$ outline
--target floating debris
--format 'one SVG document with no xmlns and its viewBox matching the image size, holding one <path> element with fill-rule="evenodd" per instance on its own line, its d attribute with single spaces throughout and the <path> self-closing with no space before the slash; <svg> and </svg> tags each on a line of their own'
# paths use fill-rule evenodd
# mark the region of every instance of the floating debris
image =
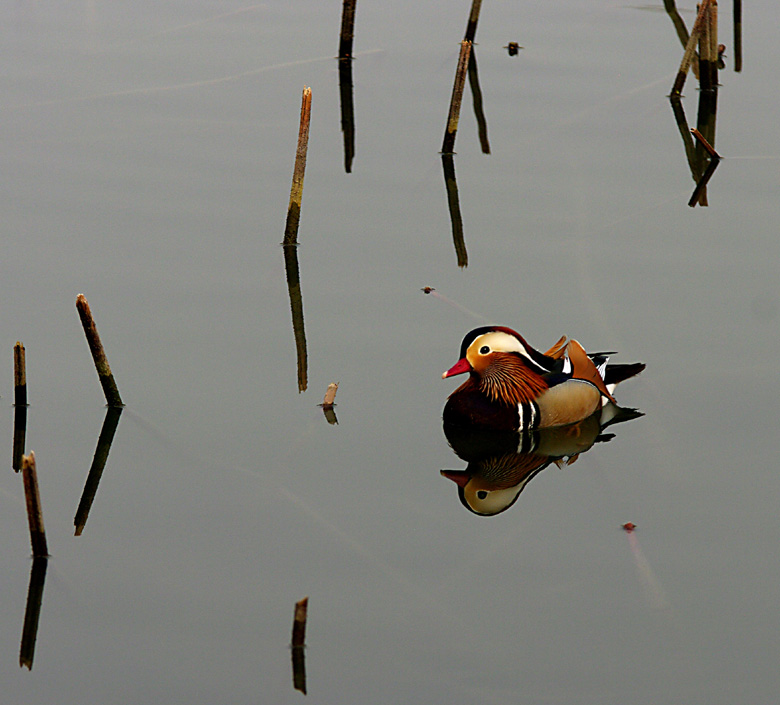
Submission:
<svg viewBox="0 0 780 705">
<path fill-rule="evenodd" d="M 301 647 L 305 645 L 305 635 L 307 618 L 308 600 L 307 596 L 296 603 L 295 607 L 293 628 L 292 635 L 292 647 Z"/>
<path fill-rule="evenodd" d="M 671 606 L 663 586 L 657 577 L 641 549 L 635 532 L 636 526 L 629 522 L 623 526 L 635 564 L 638 578 L 650 607 L 657 610 L 668 610 Z M 624 527 L 631 526 L 630 530 Z"/>
<path fill-rule="evenodd" d="M 330 425 L 338 425 L 338 420 L 334 411 L 336 393 L 340 383 L 332 383 L 328 386 L 322 404 L 318 405 L 323 409 L 324 416 Z"/>
<path fill-rule="evenodd" d="M 334 402 L 337 391 L 340 383 L 336 382 L 328 385 L 323 401 L 324 402 L 320 405 L 324 408 L 329 408 L 335 405 Z"/>
</svg>

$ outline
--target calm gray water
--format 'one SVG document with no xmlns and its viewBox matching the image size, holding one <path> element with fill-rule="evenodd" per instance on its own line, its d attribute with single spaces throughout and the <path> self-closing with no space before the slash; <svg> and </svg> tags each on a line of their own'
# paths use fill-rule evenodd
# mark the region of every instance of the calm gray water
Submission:
<svg viewBox="0 0 780 705">
<path fill-rule="evenodd" d="M 295 703 L 305 698 L 293 688 L 289 648 L 294 602 L 309 595 L 306 701 L 318 703 L 771 703 L 778 691 L 778 476 L 774 451 L 780 381 L 770 358 L 780 341 L 777 55 L 777 8 L 767 0 L 745 4 L 743 71 L 734 72 L 732 3 L 721 3 L 720 32 L 727 49 L 718 98 L 716 147 L 724 157 L 708 187 L 708 208 L 687 206 L 695 184 L 668 98 L 683 50 L 663 4 L 484 2 L 476 48 L 491 154 L 482 154 L 467 85 L 454 160 L 469 266 L 458 268 L 439 151 L 469 2 L 359 2 L 353 67 L 356 151 L 350 175 L 344 172 L 337 61 L 340 1 L 72 3 L 16 2 L 3 6 L 0 49 L 2 222 L 0 348 L 6 351 L 0 424 L 0 503 L 0 698 L 4 704 Z M 490 519 L 465 510 L 441 469 L 465 469 L 441 433 L 441 408 L 455 381 L 439 377 L 457 358 L 462 335 L 486 321 L 512 326 L 543 350 L 565 332 L 591 349 L 619 350 L 616 361 L 644 360 L 648 370 L 619 389 L 619 400 L 646 412 L 567 467 L 550 467 L 534 478 L 511 509 Z M 18 667 L 31 561 L 21 478 L 10 469 L 13 422 L 12 347 L 18 339 L 26 346 L 30 404 L 26 449 L 35 451 L 50 554 L 32 670 Z M 304 84 L 313 88 L 312 120 L 298 251 L 308 357 L 308 390 L 300 394 L 282 241 Z M 82 291 L 90 303 L 126 406 L 83 535 L 75 537 L 73 523 L 106 409 L 73 302 Z M 336 380 L 338 425 L 328 425 L 317 405 Z M 689 77 L 681 105 L 695 125 L 699 93 Z M 689 29 L 696 15 L 692 2 L 678 9 Z M 513 58 L 503 47 L 512 40 L 525 47 Z"/>
</svg>

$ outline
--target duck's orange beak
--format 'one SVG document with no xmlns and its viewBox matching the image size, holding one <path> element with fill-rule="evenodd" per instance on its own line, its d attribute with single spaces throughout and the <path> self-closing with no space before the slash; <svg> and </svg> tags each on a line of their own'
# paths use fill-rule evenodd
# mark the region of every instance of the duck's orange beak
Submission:
<svg viewBox="0 0 780 705">
<path fill-rule="evenodd" d="M 468 372 L 471 370 L 471 366 L 466 358 L 462 358 L 452 367 L 448 370 L 443 373 L 442 376 L 443 379 L 456 375 Z"/>
<path fill-rule="evenodd" d="M 460 487 L 465 487 L 465 486 L 471 478 L 470 474 L 463 470 L 446 470 L 444 469 L 439 471 L 441 475 L 453 481 Z"/>
</svg>

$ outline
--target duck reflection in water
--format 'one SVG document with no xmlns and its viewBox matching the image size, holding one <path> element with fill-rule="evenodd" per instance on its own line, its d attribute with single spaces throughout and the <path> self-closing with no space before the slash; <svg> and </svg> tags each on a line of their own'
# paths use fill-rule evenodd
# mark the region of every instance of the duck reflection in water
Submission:
<svg viewBox="0 0 780 705">
<path fill-rule="evenodd" d="M 467 471 L 441 471 L 457 483 L 463 504 L 478 514 L 493 515 L 510 507 L 528 481 L 550 463 L 570 462 L 598 441 L 610 439 L 601 433 L 606 426 L 641 416 L 640 412 L 619 407 L 613 395 L 617 383 L 638 375 L 645 367 L 644 363 L 609 364 L 609 352 L 587 353 L 577 341 L 563 336 L 545 354 L 533 348 L 514 330 L 501 326 L 486 326 L 470 331 L 462 341 L 459 361 L 443 374 L 443 379 L 468 372 L 469 378 L 449 396 L 443 412 L 445 434 L 458 455 L 470 463 Z"/>
<path fill-rule="evenodd" d="M 640 417 L 642 413 L 634 409 L 622 408 L 610 403 L 586 419 L 570 425 L 522 432 L 510 431 L 494 431 L 473 425 L 467 426 L 444 423 L 444 431 L 448 441 L 457 455 L 469 464 L 465 470 L 441 470 L 442 475 L 456 483 L 460 501 L 467 509 L 480 516 L 491 516 L 501 513 L 513 505 L 530 480 L 551 464 L 561 467 L 572 464 L 582 454 L 598 443 L 607 442 L 614 437 L 614 433 L 605 433 L 604 429 L 608 426 Z"/>
</svg>

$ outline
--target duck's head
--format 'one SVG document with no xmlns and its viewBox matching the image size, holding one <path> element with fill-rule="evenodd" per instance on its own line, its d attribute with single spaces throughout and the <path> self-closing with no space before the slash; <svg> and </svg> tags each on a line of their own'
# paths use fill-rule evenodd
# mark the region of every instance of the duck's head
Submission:
<svg viewBox="0 0 780 705">
<path fill-rule="evenodd" d="M 529 481 L 550 463 L 549 458 L 531 453 L 510 453 L 502 456 L 488 457 L 470 464 L 466 470 L 441 470 L 441 475 L 455 482 L 458 487 L 458 495 L 462 504 L 473 513 L 483 516 L 493 516 L 504 511 L 513 505 Z"/>
<path fill-rule="evenodd" d="M 505 488 L 498 488 L 484 487 L 478 482 L 479 478 L 472 478 L 467 471 L 447 470 L 440 470 L 443 476 L 455 482 L 458 486 L 458 494 L 460 501 L 467 509 L 475 514 L 483 516 L 493 516 L 506 510 L 514 504 L 522 490 L 523 485 Z"/>
<path fill-rule="evenodd" d="M 449 369 L 442 374 L 442 379 L 468 372 L 474 377 L 479 378 L 480 385 L 488 396 L 495 401 L 517 402 L 525 399 L 526 395 L 518 396 L 516 388 L 520 385 L 533 387 L 533 391 L 538 394 L 547 387 L 540 376 L 550 372 L 550 366 L 554 361 L 531 347 L 519 333 L 501 325 L 476 328 L 466 335 L 461 344 L 460 359 Z"/>
<path fill-rule="evenodd" d="M 461 345 L 460 358 L 456 364 L 443 373 L 442 377 L 446 378 L 467 372 L 474 372 L 481 374 L 497 359 L 506 354 L 521 355 L 534 363 L 533 356 L 535 352 L 517 332 L 509 328 L 500 326 L 487 326 L 475 329 L 468 333 L 464 338 Z"/>
</svg>

